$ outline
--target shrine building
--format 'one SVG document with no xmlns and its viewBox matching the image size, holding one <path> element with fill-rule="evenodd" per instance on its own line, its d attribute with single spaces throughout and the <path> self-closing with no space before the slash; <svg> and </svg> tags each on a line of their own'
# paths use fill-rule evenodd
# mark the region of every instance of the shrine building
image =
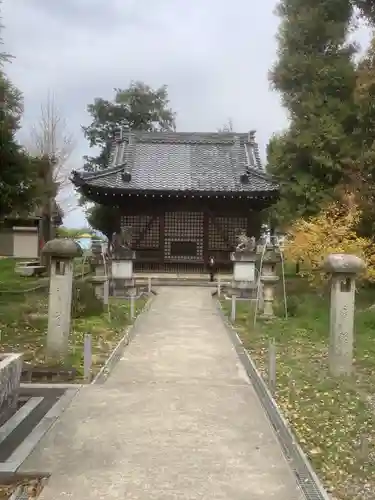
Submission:
<svg viewBox="0 0 375 500">
<path fill-rule="evenodd" d="M 243 229 L 247 235 L 259 237 L 262 223 L 261 211 L 273 204 L 278 198 L 279 191 L 277 183 L 267 174 L 262 166 L 254 131 L 247 134 L 231 133 L 124 132 L 120 130 L 114 139 L 109 168 L 91 173 L 73 172 L 72 183 L 90 200 L 97 203 L 117 207 L 119 216 L 117 231 L 130 226 L 132 230 L 132 249 L 136 252 L 135 271 L 174 272 L 202 272 L 206 267 L 209 257 L 213 256 L 221 270 L 231 267 L 230 255 L 236 245 L 236 234 Z"/>
</svg>

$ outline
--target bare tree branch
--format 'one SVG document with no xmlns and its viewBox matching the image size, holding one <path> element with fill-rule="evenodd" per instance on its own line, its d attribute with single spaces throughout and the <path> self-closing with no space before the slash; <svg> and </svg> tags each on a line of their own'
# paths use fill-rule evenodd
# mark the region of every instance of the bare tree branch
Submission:
<svg viewBox="0 0 375 500">
<path fill-rule="evenodd" d="M 76 144 L 73 135 L 68 131 L 65 119 L 63 118 L 58 109 L 53 94 L 49 93 L 46 100 L 41 106 L 41 113 L 38 121 L 32 128 L 30 132 L 30 151 L 34 156 L 47 157 L 51 159 L 51 179 L 57 186 L 58 193 L 65 188 L 70 185 L 69 179 L 72 168 L 69 161 Z"/>
<path fill-rule="evenodd" d="M 77 196 L 74 190 L 71 186 L 63 186 L 59 191 L 57 195 L 56 200 L 58 204 L 62 209 L 65 217 L 67 215 L 76 209 L 78 204 L 77 201 Z"/>
</svg>

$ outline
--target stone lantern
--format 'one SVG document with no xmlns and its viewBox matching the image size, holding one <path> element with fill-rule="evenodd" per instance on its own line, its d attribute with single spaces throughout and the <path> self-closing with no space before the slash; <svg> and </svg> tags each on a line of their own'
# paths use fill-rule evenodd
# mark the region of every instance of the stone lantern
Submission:
<svg viewBox="0 0 375 500">
<path fill-rule="evenodd" d="M 323 270 L 331 274 L 331 289 L 330 322 L 329 357 L 329 369 L 332 375 L 336 376 L 347 375 L 351 374 L 353 361 L 353 338 L 354 322 L 355 300 L 355 278 L 365 267 L 364 261 L 355 255 L 345 254 L 330 254 L 323 263 Z"/>
<path fill-rule="evenodd" d="M 274 298 L 274 288 L 279 279 L 276 272 L 276 267 L 280 260 L 280 255 L 272 246 L 266 248 L 263 258 L 260 280 L 262 284 L 263 294 L 262 300 L 263 304 L 263 310 L 260 318 L 267 319 L 272 319 L 274 316 L 273 306 Z"/>
<path fill-rule="evenodd" d="M 59 238 L 48 241 L 43 248 L 42 253 L 50 258 L 51 262 L 50 277 L 48 320 L 47 349 L 47 356 L 54 358 L 62 358 L 66 356 L 68 352 L 68 340 L 70 331 L 73 277 L 73 259 L 82 255 L 82 251 L 80 247 L 74 240 L 66 238 Z"/>
</svg>

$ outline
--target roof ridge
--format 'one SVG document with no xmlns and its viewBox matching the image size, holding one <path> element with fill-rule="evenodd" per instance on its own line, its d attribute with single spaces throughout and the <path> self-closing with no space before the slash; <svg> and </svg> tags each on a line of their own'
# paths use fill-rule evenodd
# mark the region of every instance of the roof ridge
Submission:
<svg viewBox="0 0 375 500">
<path fill-rule="evenodd" d="M 139 143 L 153 143 L 151 142 L 162 143 L 182 143 L 223 144 L 233 144 L 236 137 L 240 138 L 241 142 L 246 139 L 248 133 L 228 132 L 186 132 L 164 131 L 159 131 L 153 132 L 132 130 L 124 134 L 121 141 L 126 143 L 131 134 Z"/>
<path fill-rule="evenodd" d="M 101 178 L 121 171 L 125 168 L 124 167 L 123 165 L 119 165 L 121 166 L 109 167 L 92 172 L 78 171 L 76 170 L 72 171 L 73 176 L 76 175 L 83 179 L 88 180 Z"/>
</svg>

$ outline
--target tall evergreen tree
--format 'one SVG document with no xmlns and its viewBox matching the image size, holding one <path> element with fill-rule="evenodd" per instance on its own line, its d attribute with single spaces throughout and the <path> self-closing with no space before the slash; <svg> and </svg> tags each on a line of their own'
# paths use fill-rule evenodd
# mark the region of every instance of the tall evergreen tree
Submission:
<svg viewBox="0 0 375 500">
<path fill-rule="evenodd" d="M 375 34 L 374 34 L 369 47 L 363 58 L 359 62 L 357 69 L 357 78 L 354 99 L 357 108 L 358 118 L 358 123 L 356 132 L 358 156 L 353 171 L 351 178 L 351 184 L 356 189 L 357 195 L 357 201 L 362 212 L 362 216 L 360 225 L 358 229 L 362 235 L 374 238 L 375 230 Z"/>
<path fill-rule="evenodd" d="M 166 85 L 155 90 L 141 82 L 132 82 L 127 89 L 115 89 L 115 96 L 113 102 L 98 97 L 93 104 L 88 105 L 88 111 L 92 118 L 91 124 L 82 130 L 91 147 L 99 147 L 99 155 L 92 157 L 85 157 L 86 163 L 84 169 L 89 171 L 108 167 L 110 153 L 114 132 L 118 127 L 122 126 L 134 131 L 162 131 L 171 130 L 175 128 L 174 114 L 170 108 Z"/>
<path fill-rule="evenodd" d="M 351 0 L 281 0 L 277 9 L 281 22 L 278 35 L 278 61 L 269 75 L 274 88 L 281 94 L 283 106 L 287 109 L 290 121 L 289 130 L 271 139 L 268 149 L 269 170 L 279 178 L 281 186 L 281 198 L 275 212 L 279 221 L 285 223 L 299 216 L 307 216 L 318 212 L 322 204 L 334 196 L 336 186 L 343 182 L 352 162 L 353 149 L 351 141 L 357 120 L 353 96 L 356 80 L 355 66 L 353 61 L 354 47 L 346 42 L 352 14 Z"/>
<path fill-rule="evenodd" d="M 83 127 L 84 134 L 89 142 L 90 146 L 99 148 L 99 155 L 85 158 L 86 162 L 84 169 L 88 171 L 107 168 L 109 164 L 110 153 L 115 129 L 122 126 L 135 131 L 166 131 L 175 129 L 175 116 L 169 105 L 168 95 L 166 86 L 154 89 L 141 82 L 134 82 L 126 89 L 115 89 L 115 96 L 113 101 L 97 98 L 94 103 L 88 106 L 88 111 L 93 119 L 89 127 Z M 87 212 L 88 220 L 92 227 L 109 236 L 117 229 L 114 224 L 118 225 L 118 212 L 110 207 L 103 207 L 99 205 L 91 205 Z"/>
<path fill-rule="evenodd" d="M 18 129 L 22 112 L 22 96 L 18 89 L 12 84 L 5 74 L 4 67 L 5 63 L 9 61 L 9 56 L 3 52 L 0 52 L 0 166 L 0 219 L 8 215 L 15 210 L 19 211 L 25 209 L 29 206 L 30 200 L 34 195 L 35 183 L 35 170 L 36 168 L 35 159 L 29 157 L 17 142 L 15 136 Z"/>
</svg>

